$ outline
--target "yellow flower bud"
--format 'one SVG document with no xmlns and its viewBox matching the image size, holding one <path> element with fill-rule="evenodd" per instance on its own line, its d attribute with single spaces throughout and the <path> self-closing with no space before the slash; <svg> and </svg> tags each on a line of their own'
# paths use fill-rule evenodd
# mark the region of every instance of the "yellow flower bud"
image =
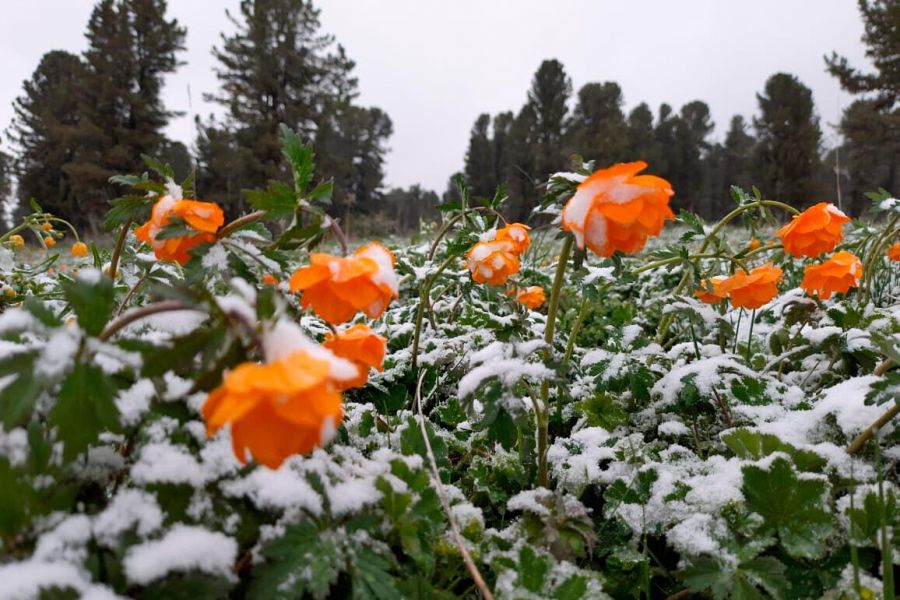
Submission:
<svg viewBox="0 0 900 600">
<path fill-rule="evenodd" d="M 16 297 L 16 292 L 13 288 L 9 287 L 5 287 L 3 290 L 3 294 L 6 298 L 11 299 Z"/>
<path fill-rule="evenodd" d="M 52 247 L 56 245 L 56 241 L 52 236 L 48 236 L 43 239 L 44 244 L 48 247 Z"/>
<path fill-rule="evenodd" d="M 84 257 L 88 256 L 88 249 L 85 243 L 81 242 L 77 242 L 71 246 L 71 255 L 74 257 Z"/>
<path fill-rule="evenodd" d="M 751 250 L 755 250 L 759 248 L 761 244 L 759 240 L 755 238 L 752 238 L 749 243 L 749 247 Z"/>
<path fill-rule="evenodd" d="M 25 243 L 24 238 L 20 235 L 16 234 L 9 237 L 9 243 L 12 248 L 16 249 L 20 249 L 24 247 Z"/>
<path fill-rule="evenodd" d="M 52 224 L 49 222 L 45 222 L 41 225 L 41 229 L 45 232 L 50 232 L 53 228 Z"/>
</svg>

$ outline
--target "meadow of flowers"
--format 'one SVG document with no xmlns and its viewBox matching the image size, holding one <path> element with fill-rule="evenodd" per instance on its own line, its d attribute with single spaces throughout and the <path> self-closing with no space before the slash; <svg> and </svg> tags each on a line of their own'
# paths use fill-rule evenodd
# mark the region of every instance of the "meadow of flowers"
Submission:
<svg viewBox="0 0 900 600">
<path fill-rule="evenodd" d="M 734 210 L 716 224 L 669 208 L 674 191 L 642 161 L 608 166 L 580 163 L 550 178 L 530 226 L 503 221 L 504 190 L 489 199 L 471 198 L 461 184 L 460 201 L 441 206 L 442 219 L 410 240 L 367 240 L 352 245 L 325 212 L 332 186 L 315 178 L 313 150 L 285 129 L 283 150 L 294 180 L 246 193 L 254 211 L 228 223 L 213 199 L 194 199 L 192 181 L 174 182 L 169 167 L 147 158 L 148 173 L 113 178 L 132 192 L 113 202 L 105 222 L 116 241 L 109 249 L 79 241 L 77 232 L 33 203 L 33 213 L 0 240 L 0 598 L 284 599 L 599 598 L 894 598 L 900 516 L 897 485 L 900 336 L 900 200 L 874 192 L 871 219 L 854 222 L 829 200 L 799 212 L 790 201 L 734 188 Z M 37 245 L 42 259 L 26 261 L 23 249 Z"/>
</svg>

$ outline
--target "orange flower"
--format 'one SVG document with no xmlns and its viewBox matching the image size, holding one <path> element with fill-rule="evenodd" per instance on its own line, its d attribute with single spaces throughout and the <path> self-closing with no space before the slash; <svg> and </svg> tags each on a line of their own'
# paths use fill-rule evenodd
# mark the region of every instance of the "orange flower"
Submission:
<svg viewBox="0 0 900 600">
<path fill-rule="evenodd" d="M 534 310 L 541 306 L 545 301 L 545 293 L 542 287 L 538 286 L 532 286 L 523 290 L 517 290 L 516 297 L 516 301 L 522 304 L 528 308 Z"/>
<path fill-rule="evenodd" d="M 392 298 L 398 297 L 398 280 L 394 268 L 394 258 L 390 251 L 378 242 L 374 242 L 358 249 L 351 257 L 344 258 L 316 252 L 310 256 L 311 264 L 297 269 L 290 279 L 290 288 L 292 292 L 302 291 L 301 304 L 304 309 L 311 306 L 317 315 L 327 322 L 334 324 L 346 322 L 361 310 L 370 318 L 375 319 L 381 315 Z"/>
<path fill-rule="evenodd" d="M 890 246 L 887 251 L 886 254 L 889 259 L 893 261 L 900 261 L 900 241 Z"/>
<path fill-rule="evenodd" d="M 806 266 L 800 287 L 806 291 L 809 296 L 815 295 L 826 301 L 834 293 L 845 293 L 852 287 L 857 287 L 863 272 L 863 266 L 860 260 L 850 252 L 842 251 L 835 254 L 827 260 L 820 264 Z"/>
<path fill-rule="evenodd" d="M 520 255 L 526 252 L 530 245 L 530 237 L 528 232 L 531 228 L 526 225 L 518 223 L 513 223 L 507 225 L 500 229 L 496 230 L 494 240 L 503 241 L 508 241 L 513 245 L 512 250 L 515 254 Z"/>
<path fill-rule="evenodd" d="M 328 360 L 316 357 L 302 349 L 270 364 L 243 363 L 225 375 L 221 385 L 209 394 L 202 410 L 209 436 L 230 422 L 233 450 L 240 463 L 246 463 L 248 450 L 255 461 L 274 469 L 290 456 L 297 453 L 306 453 L 328 441 L 342 420 L 341 395 L 330 375 L 331 365 Z"/>
<path fill-rule="evenodd" d="M 84 257 L 88 256 L 88 249 L 85 243 L 81 242 L 77 242 L 72 245 L 70 252 L 73 257 Z"/>
<path fill-rule="evenodd" d="M 822 202 L 809 208 L 793 218 L 790 222 L 776 232 L 776 236 L 782 239 L 783 246 L 786 252 L 797 258 L 804 257 L 814 257 L 825 252 L 831 252 L 842 239 L 842 230 L 843 224 L 851 220 L 833 204 Z"/>
<path fill-rule="evenodd" d="M 202 243 L 212 243 L 215 239 L 214 234 L 224 222 L 224 215 L 220 207 L 214 203 L 180 199 L 167 195 L 160 198 L 154 205 L 150 220 L 134 230 L 135 237 L 139 240 L 151 245 L 157 258 L 164 260 L 173 260 L 183 265 L 191 258 L 189 250 Z M 157 235 L 170 221 L 172 217 L 181 218 L 192 228 L 200 232 L 195 235 L 191 235 L 157 240 Z"/>
<path fill-rule="evenodd" d="M 53 237 L 49 236 L 48 236 L 43 239 L 44 244 L 48 247 L 52 247 L 56 245 L 56 241 Z"/>
<path fill-rule="evenodd" d="M 644 161 L 618 164 L 606 169 L 596 171 L 579 185 L 576 192 L 563 209 L 561 222 L 563 230 L 572 231 L 579 248 L 583 249 L 586 245 L 595 253 L 604 257 L 611 256 L 615 252 L 634 253 L 641 250 L 649 237 L 660 235 L 665 219 L 674 219 L 674 215 L 669 206 L 669 199 L 674 193 L 666 180 L 650 175 L 636 175 L 648 166 Z"/>
<path fill-rule="evenodd" d="M 503 240 L 477 242 L 467 253 L 468 267 L 475 282 L 480 283 L 487 283 L 493 285 L 504 285 L 509 277 L 519 271 L 520 265 L 518 255 L 515 251 L 516 246 L 514 242 Z"/>
<path fill-rule="evenodd" d="M 730 295 L 733 307 L 738 308 L 756 309 L 764 305 L 773 299 L 778 294 L 777 285 L 782 279 L 782 269 L 775 267 L 771 262 L 753 269 L 749 272 L 741 271 L 733 275 L 721 283 L 720 291 L 724 291 Z"/>
<path fill-rule="evenodd" d="M 724 283 L 730 278 L 723 276 L 715 276 L 707 280 L 702 280 L 701 287 L 694 291 L 694 296 L 702 302 L 712 304 L 718 303 L 726 298 L 728 293 L 728 289 Z"/>
<path fill-rule="evenodd" d="M 265 285 L 269 285 L 278 286 L 279 282 L 278 278 L 271 274 L 266 273 L 263 277 L 261 282 Z"/>
<path fill-rule="evenodd" d="M 387 340 L 373 331 L 370 327 L 364 324 L 357 324 L 347 329 L 334 333 L 328 331 L 323 346 L 332 351 L 334 355 L 352 362 L 358 370 L 358 376 L 354 379 L 343 382 L 339 385 L 340 389 L 347 389 L 361 387 L 367 382 L 370 367 L 382 372 Z"/>
</svg>

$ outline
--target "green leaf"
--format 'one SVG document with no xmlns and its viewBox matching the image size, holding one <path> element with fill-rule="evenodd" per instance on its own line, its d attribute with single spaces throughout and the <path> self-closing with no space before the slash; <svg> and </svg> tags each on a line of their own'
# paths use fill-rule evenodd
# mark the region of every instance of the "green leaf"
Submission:
<svg viewBox="0 0 900 600">
<path fill-rule="evenodd" d="M 351 576 L 353 585 L 352 590 L 352 599 L 357 600 L 398 600 L 402 598 L 394 583 L 394 577 L 390 574 L 391 563 L 366 547 L 356 554 L 352 564 Z"/>
<path fill-rule="evenodd" d="M 109 377 L 97 366 L 78 363 L 72 372 L 62 384 L 56 404 L 50 414 L 50 422 L 58 428 L 59 436 L 64 443 L 64 457 L 68 462 L 75 458 L 97 439 L 100 433 L 106 430 L 114 432 L 120 431 L 118 410 L 114 402 L 116 390 Z"/>
<path fill-rule="evenodd" d="M 26 310 L 46 327 L 51 328 L 59 327 L 62 323 L 61 321 L 47 305 L 34 296 L 29 296 L 24 300 L 23 307 Z"/>
<path fill-rule="evenodd" d="M 791 456 L 796 466 L 802 471 L 819 472 L 825 465 L 827 461 L 812 451 L 800 450 L 791 445 L 781 441 L 777 436 L 770 434 L 765 434 L 742 428 L 730 431 L 722 435 L 722 441 L 739 457 L 744 459 L 759 460 L 776 452 L 783 452 Z"/>
<path fill-rule="evenodd" d="M 865 398 L 866 404 L 882 404 L 888 402 L 896 402 L 900 405 L 900 372 L 894 371 L 889 371 L 879 380 L 870 385 L 870 389 Z"/>
<path fill-rule="evenodd" d="M 524 545 L 521 549 L 519 555 L 519 572 L 518 579 L 521 585 L 531 592 L 537 594 L 541 592 L 544 586 L 546 576 L 551 566 L 547 559 L 538 555 L 529 545 Z"/>
<path fill-rule="evenodd" d="M 76 280 L 60 279 L 60 284 L 67 300 L 75 312 L 79 324 L 88 335 L 95 336 L 99 335 L 111 318 L 115 305 L 114 289 L 112 280 L 107 275 L 101 275 L 94 281 L 82 278 Z"/>
<path fill-rule="evenodd" d="M 0 534 L 4 537 L 20 534 L 27 522 L 29 515 L 29 509 L 34 491 L 32 487 L 17 469 L 13 468 L 6 457 L 0 455 L 0 490 L 4 490 L 0 495 Z"/>
<path fill-rule="evenodd" d="M 267 543 L 262 549 L 262 554 L 267 560 L 254 570 L 253 579 L 248 595 L 251 600 L 290 600 L 303 598 L 306 593 L 318 599 L 327 598 L 332 585 L 337 581 L 342 563 L 332 538 L 328 535 L 322 535 L 312 522 L 304 522 L 287 527 L 283 535 Z"/>
<path fill-rule="evenodd" d="M 310 144 L 304 144 L 298 134 L 282 123 L 281 127 L 282 139 L 282 152 L 291 165 L 294 175 L 295 190 L 300 194 L 304 194 L 311 180 L 314 167 L 315 154 Z"/>
<path fill-rule="evenodd" d="M 826 489 L 826 483 L 817 479 L 801 479 L 797 477 L 789 461 L 778 456 L 767 470 L 753 465 L 747 465 L 742 468 L 744 478 L 742 489 L 748 510 L 762 516 L 768 528 L 776 531 L 783 547 L 793 558 L 819 558 L 825 553 L 829 536 L 833 531 L 833 517 L 822 509 L 822 499 Z"/>
<path fill-rule="evenodd" d="M 169 179 L 174 179 L 174 172 L 171 166 L 162 162 L 151 156 L 142 153 L 140 156 L 145 165 L 150 169 L 162 177 Z"/>
<path fill-rule="evenodd" d="M 8 355 L 0 359 L 0 377 L 12 375 L 18 376 L 0 391 L 0 420 L 8 430 L 20 425 L 27 421 L 31 414 L 35 402 L 38 396 L 43 389 L 43 382 L 35 377 L 35 364 L 37 353 L 25 351 Z"/>
<path fill-rule="evenodd" d="M 557 600 L 579 600 L 583 598 L 587 590 L 588 581 L 585 577 L 578 575 L 573 575 L 560 585 L 555 591 L 553 597 Z"/>
<path fill-rule="evenodd" d="M 197 231 L 188 225 L 183 219 L 176 217 L 170 217 L 167 224 L 158 231 L 154 237 L 155 240 L 159 241 L 168 239 L 185 237 L 197 235 Z"/>
<path fill-rule="evenodd" d="M 263 210 L 268 212 L 270 217 L 282 217 L 292 215 L 298 206 L 298 198 L 295 190 L 285 183 L 271 181 L 266 189 L 243 190 L 244 195 L 251 206 L 254 210 Z"/>
<path fill-rule="evenodd" d="M 163 580 L 152 584 L 139 595 L 142 600 L 218 600 L 228 597 L 228 593 L 232 587 L 232 583 L 225 578 L 199 573 L 172 574 Z"/>
<path fill-rule="evenodd" d="M 111 201 L 112 206 L 105 216 L 104 227 L 107 231 L 111 231 L 127 222 L 131 221 L 138 222 L 144 220 L 148 215 L 153 203 L 153 199 L 149 199 L 145 196 L 124 196 Z"/>
<path fill-rule="evenodd" d="M 44 212 L 42 208 L 33 196 L 29 199 L 29 203 L 32 209 L 35 213 L 42 213 Z"/>
</svg>

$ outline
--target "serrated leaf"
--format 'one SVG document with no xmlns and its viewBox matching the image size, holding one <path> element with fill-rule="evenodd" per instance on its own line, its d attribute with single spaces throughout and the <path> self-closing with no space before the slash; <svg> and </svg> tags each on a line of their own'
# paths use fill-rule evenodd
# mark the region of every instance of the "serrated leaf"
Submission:
<svg viewBox="0 0 900 600">
<path fill-rule="evenodd" d="M 789 444 L 783 442 L 775 435 L 756 432 L 742 428 L 730 431 L 722 435 L 722 441 L 739 457 L 745 459 L 759 460 L 776 452 L 783 452 L 791 456 L 796 466 L 803 471 L 818 472 L 824 467 L 827 461 L 812 451 L 800 450 Z"/>
<path fill-rule="evenodd" d="M 550 569 L 550 562 L 544 557 L 538 555 L 529 545 L 524 545 L 519 552 L 519 571 L 518 580 L 520 584 L 532 593 L 539 594 L 543 589 L 545 582 L 545 578 Z"/>
<path fill-rule="evenodd" d="M 306 593 L 317 599 L 327 598 L 332 585 L 336 582 L 341 570 L 342 560 L 329 536 L 323 535 L 310 521 L 288 526 L 283 535 L 267 543 L 261 550 L 266 562 L 254 569 L 253 578 L 248 595 L 251 600 L 291 600 L 303 598 Z"/>
<path fill-rule="evenodd" d="M 27 351 L 7 355 L 0 360 L 0 377 L 15 375 L 15 379 L 0 390 L 0 421 L 10 430 L 28 420 L 37 397 L 43 389 L 42 382 L 34 375 L 37 352 Z"/>
<path fill-rule="evenodd" d="M 115 299 L 113 283 L 109 276 L 101 275 L 94 280 L 89 280 L 82 278 L 76 280 L 60 279 L 60 284 L 67 300 L 77 316 L 78 323 L 87 334 L 93 336 L 99 335 L 112 316 L 115 305 Z"/>
<path fill-rule="evenodd" d="M 97 366 L 78 363 L 62 384 L 57 401 L 50 414 L 50 422 L 58 428 L 59 437 L 64 443 L 64 459 L 71 461 L 96 441 L 102 431 L 120 432 L 121 428 L 119 422 L 119 414 L 114 399 L 117 390 L 107 375 Z"/>
<path fill-rule="evenodd" d="M 825 552 L 827 540 L 833 529 L 833 516 L 821 509 L 822 500 L 827 485 L 819 479 L 799 479 L 788 460 L 778 456 L 767 469 L 748 464 L 742 468 L 744 478 L 742 489 L 748 510 L 762 516 L 767 528 L 776 531 L 784 549 L 794 558 L 818 558 Z"/>
<path fill-rule="evenodd" d="M 400 600 L 402 597 L 394 584 L 394 579 L 390 572 L 391 563 L 366 547 L 355 554 L 355 558 L 352 562 L 352 599 L 357 600 Z"/>
<path fill-rule="evenodd" d="M 105 216 L 104 227 L 107 231 L 111 231 L 128 222 L 138 222 L 144 220 L 150 212 L 153 201 L 144 196 L 125 196 L 116 199 L 111 202 L 112 206 Z"/>
<path fill-rule="evenodd" d="M 147 167 L 148 168 L 164 178 L 170 179 L 174 179 L 174 172 L 171 166 L 162 162 L 155 158 L 146 154 L 141 154 L 140 156 L 142 160 Z"/>
</svg>

